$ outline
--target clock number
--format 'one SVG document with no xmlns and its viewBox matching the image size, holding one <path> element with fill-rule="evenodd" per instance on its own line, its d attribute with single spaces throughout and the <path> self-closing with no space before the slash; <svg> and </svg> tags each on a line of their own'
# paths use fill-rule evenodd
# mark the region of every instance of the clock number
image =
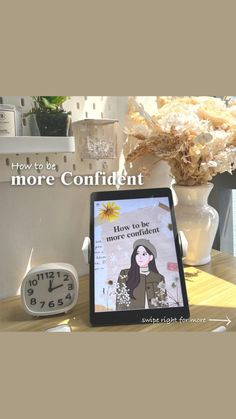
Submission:
<svg viewBox="0 0 236 419">
<path fill-rule="evenodd" d="M 58 305 L 63 305 L 63 299 L 58 299 Z"/>
<path fill-rule="evenodd" d="M 73 284 L 68 284 L 68 290 L 72 290 L 73 288 Z"/>
<path fill-rule="evenodd" d="M 57 275 L 59 279 L 60 277 L 60 272 L 57 272 Z"/>
<path fill-rule="evenodd" d="M 46 272 L 45 274 L 47 279 L 54 279 L 54 272 Z"/>
<path fill-rule="evenodd" d="M 43 281 L 44 277 L 44 274 L 42 273 L 40 274 L 38 274 L 36 275 L 38 280 L 42 279 Z"/>
<path fill-rule="evenodd" d="M 63 277 L 64 277 L 64 281 L 69 281 L 69 275 L 68 274 L 64 274 Z"/>
<path fill-rule="evenodd" d="M 32 289 L 28 289 L 27 292 L 30 297 L 34 292 L 34 290 Z"/>
<path fill-rule="evenodd" d="M 55 307 L 55 304 L 53 300 L 49 302 L 48 306 L 52 308 L 53 307 Z"/>
<path fill-rule="evenodd" d="M 71 295 L 72 294 L 68 293 L 65 298 L 68 299 L 72 299 Z"/>
<path fill-rule="evenodd" d="M 38 281 L 35 279 L 31 280 L 29 280 L 29 285 L 32 286 L 37 286 L 38 285 Z"/>
<path fill-rule="evenodd" d="M 32 306 L 33 305 L 36 305 L 36 298 L 31 298 L 30 302 Z"/>
<path fill-rule="evenodd" d="M 41 307 L 42 309 L 44 307 L 45 303 L 45 301 L 40 301 Z"/>
</svg>

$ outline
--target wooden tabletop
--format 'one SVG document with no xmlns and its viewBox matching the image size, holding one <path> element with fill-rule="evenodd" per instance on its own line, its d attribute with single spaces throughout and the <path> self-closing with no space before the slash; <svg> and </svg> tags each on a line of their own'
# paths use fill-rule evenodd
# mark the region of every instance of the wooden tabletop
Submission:
<svg viewBox="0 0 236 419">
<path fill-rule="evenodd" d="M 25 313 L 22 308 L 20 298 L 16 297 L 0 301 L 0 331 L 42 331 L 62 325 L 69 325 L 72 332 L 85 332 L 89 331 L 97 332 L 140 331 L 138 332 L 183 331 L 212 331 L 220 326 L 225 326 L 226 331 L 236 331 L 236 257 L 212 250 L 212 261 L 208 264 L 197 268 L 191 267 L 185 267 L 185 274 L 190 310 L 190 318 L 187 322 L 181 323 L 148 324 L 117 326 L 96 327 L 92 328 L 89 323 L 89 283 L 88 276 L 80 277 L 80 290 L 78 302 L 74 309 L 65 315 L 59 315 L 51 317 L 37 318 L 31 316 Z"/>
</svg>

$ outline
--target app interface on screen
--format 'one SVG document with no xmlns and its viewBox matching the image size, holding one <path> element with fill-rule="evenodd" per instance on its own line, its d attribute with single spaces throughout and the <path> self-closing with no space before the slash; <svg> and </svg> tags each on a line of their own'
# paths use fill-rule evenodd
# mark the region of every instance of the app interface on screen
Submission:
<svg viewBox="0 0 236 419">
<path fill-rule="evenodd" d="M 94 272 L 95 312 L 121 311 L 147 309 L 170 308 L 183 306 L 183 300 L 174 239 L 169 202 L 168 197 L 152 198 L 125 199 L 112 201 L 94 201 Z"/>
</svg>

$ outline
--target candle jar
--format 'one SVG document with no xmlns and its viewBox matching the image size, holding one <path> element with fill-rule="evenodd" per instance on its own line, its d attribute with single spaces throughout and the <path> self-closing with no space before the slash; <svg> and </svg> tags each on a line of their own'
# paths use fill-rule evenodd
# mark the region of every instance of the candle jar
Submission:
<svg viewBox="0 0 236 419">
<path fill-rule="evenodd" d="M 23 134 L 22 119 L 22 108 L 18 106 L 5 104 L 0 104 L 0 136 L 9 137 L 20 136 Z"/>
<path fill-rule="evenodd" d="M 78 121 L 73 124 L 76 137 L 79 139 L 79 151 L 81 159 L 115 159 L 117 156 L 117 120 L 109 119 L 86 119 L 84 120 Z"/>
</svg>

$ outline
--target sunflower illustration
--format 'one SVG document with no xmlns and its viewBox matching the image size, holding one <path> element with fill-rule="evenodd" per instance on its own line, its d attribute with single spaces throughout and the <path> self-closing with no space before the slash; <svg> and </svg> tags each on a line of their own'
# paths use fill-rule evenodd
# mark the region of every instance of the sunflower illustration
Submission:
<svg viewBox="0 0 236 419">
<path fill-rule="evenodd" d="M 119 218 L 120 211 L 120 207 L 115 204 L 115 202 L 108 202 L 107 204 L 103 203 L 102 206 L 102 207 L 99 212 L 99 217 L 101 221 L 106 221 L 113 222 L 114 220 Z"/>
</svg>

